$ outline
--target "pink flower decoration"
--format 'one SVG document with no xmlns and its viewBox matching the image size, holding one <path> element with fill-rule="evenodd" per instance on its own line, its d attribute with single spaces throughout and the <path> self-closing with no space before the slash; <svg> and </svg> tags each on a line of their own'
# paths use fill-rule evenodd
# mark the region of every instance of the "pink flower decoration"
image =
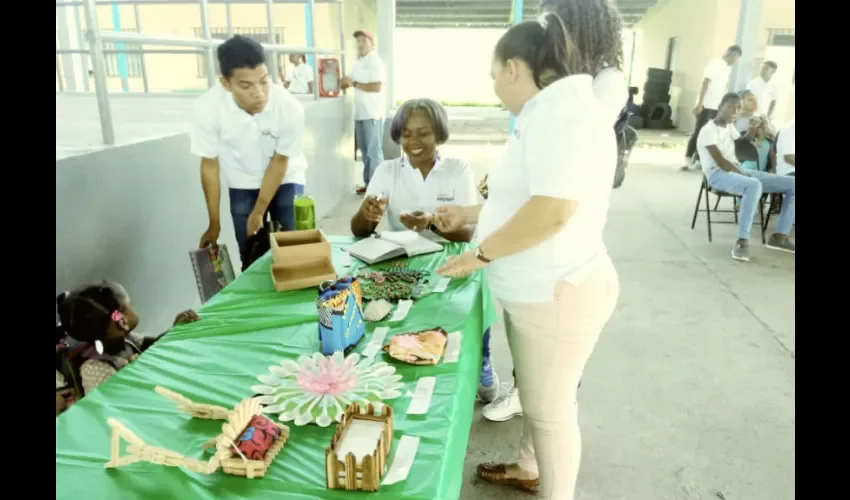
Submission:
<svg viewBox="0 0 850 500">
<path fill-rule="evenodd" d="M 306 391 L 319 395 L 325 394 L 334 395 L 338 395 L 347 392 L 357 384 L 357 374 L 344 366 L 337 365 L 332 362 L 330 358 L 324 358 L 318 364 L 318 374 L 308 368 L 302 368 L 300 372 L 296 375 L 296 380 L 299 386 Z"/>
</svg>

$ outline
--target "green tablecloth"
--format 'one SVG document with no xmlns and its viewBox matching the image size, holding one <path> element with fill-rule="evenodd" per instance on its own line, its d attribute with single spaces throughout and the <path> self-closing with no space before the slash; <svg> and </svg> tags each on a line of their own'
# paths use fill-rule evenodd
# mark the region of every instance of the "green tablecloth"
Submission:
<svg viewBox="0 0 850 500">
<path fill-rule="evenodd" d="M 402 434 L 421 437 L 418 451 L 408 479 L 368 494 L 325 488 L 325 450 L 336 427 L 296 426 L 290 421 L 290 439 L 262 479 L 249 480 L 220 472 L 207 475 L 145 462 L 107 471 L 103 466 L 110 456 L 110 430 L 105 419 L 114 416 L 149 445 L 163 447 L 193 458 L 208 458 L 200 446 L 220 432 L 222 421 L 193 419 L 178 411 L 175 404 L 154 392 L 153 387 L 160 384 L 197 402 L 231 407 L 249 395 L 257 375 L 267 374 L 269 365 L 319 351 L 315 289 L 281 293 L 273 290 L 269 269 L 270 258 L 268 254 L 200 309 L 201 321 L 176 327 L 141 357 L 56 419 L 56 499 L 122 499 L 279 498 L 295 500 L 312 498 L 455 499 L 460 495 L 463 465 L 480 370 L 482 333 L 495 317 L 482 272 L 463 280 L 454 279 L 444 293 L 427 295 L 418 300 L 403 322 L 371 324 L 355 351 L 360 353 L 377 325 L 391 326 L 389 335 L 439 326 L 451 331 L 462 331 L 461 355 L 457 363 L 425 367 L 396 364 L 405 384 L 403 394 L 414 388 L 418 377 L 436 375 L 436 385 L 427 416 L 406 416 L 409 396 L 388 401 L 395 411 L 393 455 Z M 461 253 L 467 245 L 449 243 L 443 252 L 410 259 L 411 268 L 434 270 L 449 255 Z M 334 260 L 340 276 L 348 273 L 340 264 L 341 248 L 353 240 L 334 236 Z"/>
</svg>

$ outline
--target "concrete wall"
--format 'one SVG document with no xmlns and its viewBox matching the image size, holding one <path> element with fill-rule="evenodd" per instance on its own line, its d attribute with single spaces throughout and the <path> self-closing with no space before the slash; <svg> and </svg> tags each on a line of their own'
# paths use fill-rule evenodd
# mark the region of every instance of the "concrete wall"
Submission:
<svg viewBox="0 0 850 500">
<path fill-rule="evenodd" d="M 637 37 L 632 85 L 642 87 L 646 79 L 646 70 L 651 67 L 664 67 L 667 53 L 668 40 L 672 37 L 678 37 L 677 53 L 673 66 L 674 70 L 671 105 L 675 108 L 674 117 L 678 117 L 677 125 L 680 130 L 689 131 L 693 129 L 695 118 L 691 112 L 696 101 L 704 67 L 711 58 L 719 56 L 730 45 L 735 44 L 740 6 L 740 0 L 660 0 L 634 28 L 637 32 Z M 768 50 L 769 29 L 793 29 L 795 25 L 794 0 L 762 0 L 762 15 L 760 23 L 754 77 Z M 777 75 L 781 80 L 779 101 L 776 118 L 783 119 L 792 107 L 793 89 L 788 78 Z"/>
<path fill-rule="evenodd" d="M 679 37 L 671 92 L 671 96 L 678 95 L 678 102 L 671 101 L 671 106 L 677 108 L 678 128 L 682 130 L 693 130 L 695 118 L 691 112 L 702 80 L 702 72 L 705 65 L 711 58 L 720 54 L 716 48 L 718 16 L 717 0 L 659 0 L 655 8 L 650 10 L 642 21 L 634 27 L 637 33 L 632 85 L 641 88 L 637 100 L 641 100 L 646 79 L 647 69 L 652 67 L 661 68 L 665 67 L 668 42 L 671 37 Z M 737 27 L 737 17 L 725 21 Z M 734 37 L 725 43 L 726 47 L 734 43 Z"/>
<path fill-rule="evenodd" d="M 56 294 L 85 283 L 104 278 L 114 279 L 127 287 L 141 316 L 140 331 L 156 335 L 168 328 L 177 312 L 200 304 L 188 254 L 189 250 L 196 247 L 201 234 L 207 225 L 207 215 L 199 178 L 198 159 L 189 153 L 189 134 L 183 133 L 163 138 L 139 142 L 56 160 Z M 318 218 L 324 215 L 354 187 L 355 177 L 353 154 L 353 106 L 350 98 L 321 100 L 307 104 L 306 117 L 305 152 L 309 165 L 306 190 L 316 201 Z M 240 268 L 226 190 L 222 197 L 221 242 L 228 244 L 236 271 Z"/>
</svg>

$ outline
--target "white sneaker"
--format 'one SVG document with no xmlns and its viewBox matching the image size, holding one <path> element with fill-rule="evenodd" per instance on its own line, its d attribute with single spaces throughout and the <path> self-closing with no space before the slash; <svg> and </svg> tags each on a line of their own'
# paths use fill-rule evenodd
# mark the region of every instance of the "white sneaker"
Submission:
<svg viewBox="0 0 850 500">
<path fill-rule="evenodd" d="M 521 416 L 523 413 L 518 393 L 518 389 L 514 387 L 506 394 L 501 396 L 494 401 L 483 408 L 482 413 L 486 419 L 495 422 L 503 422 L 517 416 Z"/>
</svg>

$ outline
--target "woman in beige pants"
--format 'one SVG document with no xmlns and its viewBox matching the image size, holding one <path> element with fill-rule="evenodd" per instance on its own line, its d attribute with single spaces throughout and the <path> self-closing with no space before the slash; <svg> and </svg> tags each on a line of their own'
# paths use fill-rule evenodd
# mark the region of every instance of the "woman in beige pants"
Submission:
<svg viewBox="0 0 850 500">
<path fill-rule="evenodd" d="M 593 93 L 592 65 L 574 46 L 557 14 L 547 13 L 538 20 L 515 25 L 497 42 L 492 65 L 495 93 L 517 119 L 503 158 L 492 167 L 488 176 L 489 198 L 483 206 L 440 206 L 435 224 L 442 232 L 476 222 L 478 249 L 449 260 L 438 273 L 459 278 L 485 267 L 491 291 L 503 308 L 525 420 L 518 463 L 480 465 L 478 472 L 486 480 L 538 493 L 542 499 L 573 500 L 581 452 L 576 399 L 577 384 L 603 327 L 612 314 L 619 292 L 619 281 L 602 240 L 617 157 L 616 144 L 606 109 Z"/>
</svg>

